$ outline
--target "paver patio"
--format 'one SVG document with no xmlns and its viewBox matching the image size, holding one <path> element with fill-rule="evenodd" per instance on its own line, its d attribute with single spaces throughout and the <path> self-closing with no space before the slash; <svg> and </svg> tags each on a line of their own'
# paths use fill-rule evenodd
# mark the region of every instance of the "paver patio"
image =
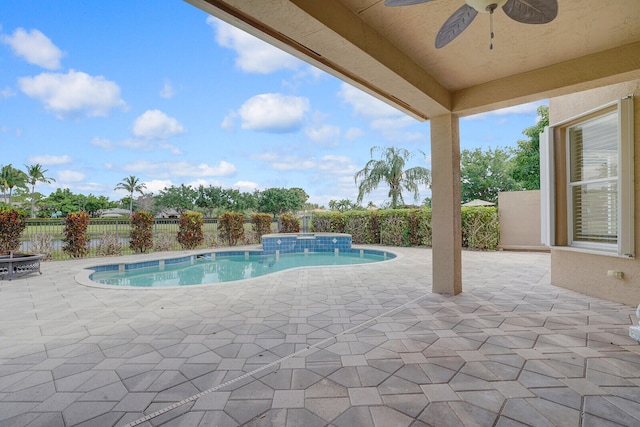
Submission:
<svg viewBox="0 0 640 427">
<path fill-rule="evenodd" d="M 582 295 L 549 284 L 549 254 L 496 252 L 463 252 L 464 293 L 454 297 L 431 294 L 431 251 L 423 248 L 389 248 L 400 255 L 390 262 L 357 266 L 296 269 L 246 281 L 176 289 L 104 289 L 81 286 L 72 278 L 81 268 L 106 261 L 95 259 L 44 263 L 43 273 L 0 284 L 0 426 L 238 426 L 463 426 L 627 426 L 640 425 L 640 345 L 628 337 L 628 327 L 637 321 L 634 308 Z"/>
</svg>

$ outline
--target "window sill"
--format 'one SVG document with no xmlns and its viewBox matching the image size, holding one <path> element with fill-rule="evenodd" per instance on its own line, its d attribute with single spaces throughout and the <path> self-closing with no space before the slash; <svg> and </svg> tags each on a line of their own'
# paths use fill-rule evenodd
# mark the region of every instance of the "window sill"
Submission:
<svg viewBox="0 0 640 427">
<path fill-rule="evenodd" d="M 594 249 L 578 247 L 570 246 L 551 246 L 551 249 L 555 250 L 573 252 L 583 253 L 587 254 L 603 256 L 626 259 L 635 259 L 635 256 L 630 256 L 620 255 L 616 252 Z"/>
</svg>

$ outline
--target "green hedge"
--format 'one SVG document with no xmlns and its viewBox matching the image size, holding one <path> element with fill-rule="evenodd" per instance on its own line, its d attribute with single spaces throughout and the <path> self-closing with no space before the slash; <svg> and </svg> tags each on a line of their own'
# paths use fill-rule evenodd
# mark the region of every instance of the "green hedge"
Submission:
<svg viewBox="0 0 640 427">
<path fill-rule="evenodd" d="M 337 212 L 325 213 L 314 213 L 311 226 L 313 232 L 335 232 L 352 234 L 353 244 L 381 244 L 393 246 L 432 246 L 431 209 L 391 209 L 390 210 Z M 462 236 L 463 246 L 470 249 L 491 250 L 495 249 L 499 241 L 499 229 L 497 208 L 492 207 L 462 207 Z"/>
</svg>

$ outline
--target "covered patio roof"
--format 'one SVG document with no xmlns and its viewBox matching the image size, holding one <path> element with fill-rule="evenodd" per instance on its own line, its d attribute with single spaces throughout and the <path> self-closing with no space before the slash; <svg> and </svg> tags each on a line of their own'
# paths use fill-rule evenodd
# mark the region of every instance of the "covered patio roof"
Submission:
<svg viewBox="0 0 640 427">
<path fill-rule="evenodd" d="M 383 0 L 186 0 L 196 6 L 346 81 L 418 119 L 430 121 L 431 141 L 432 202 L 433 292 L 454 295 L 462 291 L 461 259 L 460 162 L 459 117 L 640 78 L 640 2 L 633 0 L 606 2 L 594 0 L 561 0 L 557 17 L 548 24 L 532 25 L 515 22 L 500 9 L 493 14 L 494 48 L 490 49 L 490 20 L 488 14 L 480 13 L 463 33 L 445 47 L 436 49 L 434 41 L 440 28 L 450 15 L 463 5 L 463 1 L 432 1 L 404 7 L 386 7 Z"/>
<path fill-rule="evenodd" d="M 430 2 L 404 7 L 385 7 L 383 0 L 198 0 L 186 0 L 195 6 L 293 54 L 393 105 L 416 118 L 424 120 L 450 112 L 464 116 L 629 80 L 640 77 L 640 3 L 636 0 L 601 1 L 597 0 L 560 0 L 558 17 L 549 24 L 537 25 L 521 24 L 509 19 L 500 8 L 494 14 L 494 49 L 489 51 L 489 14 L 479 14 L 465 32 L 444 48 L 436 49 L 434 42 L 437 32 L 450 15 L 463 4 L 463 0 Z"/>
</svg>

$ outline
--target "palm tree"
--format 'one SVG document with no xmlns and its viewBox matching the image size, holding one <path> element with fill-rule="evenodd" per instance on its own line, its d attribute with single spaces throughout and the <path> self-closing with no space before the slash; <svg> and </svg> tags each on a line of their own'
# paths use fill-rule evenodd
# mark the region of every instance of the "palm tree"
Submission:
<svg viewBox="0 0 640 427">
<path fill-rule="evenodd" d="M 406 190 L 412 192 L 416 200 L 419 194 L 419 184 L 430 185 L 430 171 L 423 167 L 415 167 L 404 170 L 406 161 L 413 157 L 413 153 L 401 148 L 389 147 L 385 148 L 376 146 L 371 148 L 371 155 L 372 159 L 368 161 L 364 168 L 356 173 L 354 177 L 359 192 L 357 202 L 361 203 L 364 195 L 370 193 L 377 188 L 382 181 L 386 182 L 389 187 L 389 191 L 388 195 L 391 199 L 391 207 L 394 208 L 399 206 L 404 203 L 401 191 Z M 380 160 L 373 159 L 374 152 L 380 151 L 382 155 Z M 420 151 L 423 156 L 425 155 Z"/>
<path fill-rule="evenodd" d="M 6 200 L 7 189 L 8 190 L 9 200 L 9 206 L 12 202 L 12 191 L 14 187 L 26 187 L 25 184 L 27 178 L 26 174 L 22 171 L 13 167 L 12 164 L 4 165 L 0 170 L 0 186 L 2 187 L 3 195 L 3 200 Z"/>
<path fill-rule="evenodd" d="M 130 176 L 125 178 L 119 183 L 117 185 L 114 190 L 122 189 L 128 191 L 130 195 L 129 199 L 130 203 L 130 214 L 132 214 L 132 209 L 133 193 L 136 192 L 140 193 L 142 195 L 144 194 L 142 190 L 146 189 L 146 185 L 140 182 L 140 179 L 134 176 Z"/>
<path fill-rule="evenodd" d="M 38 164 L 32 165 L 25 165 L 27 178 L 27 182 L 32 186 L 31 193 L 31 218 L 35 218 L 35 186 L 37 182 L 50 183 L 55 181 L 55 179 L 48 177 L 47 178 L 44 174 L 49 171 L 47 169 L 43 169 L 42 165 Z"/>
</svg>

